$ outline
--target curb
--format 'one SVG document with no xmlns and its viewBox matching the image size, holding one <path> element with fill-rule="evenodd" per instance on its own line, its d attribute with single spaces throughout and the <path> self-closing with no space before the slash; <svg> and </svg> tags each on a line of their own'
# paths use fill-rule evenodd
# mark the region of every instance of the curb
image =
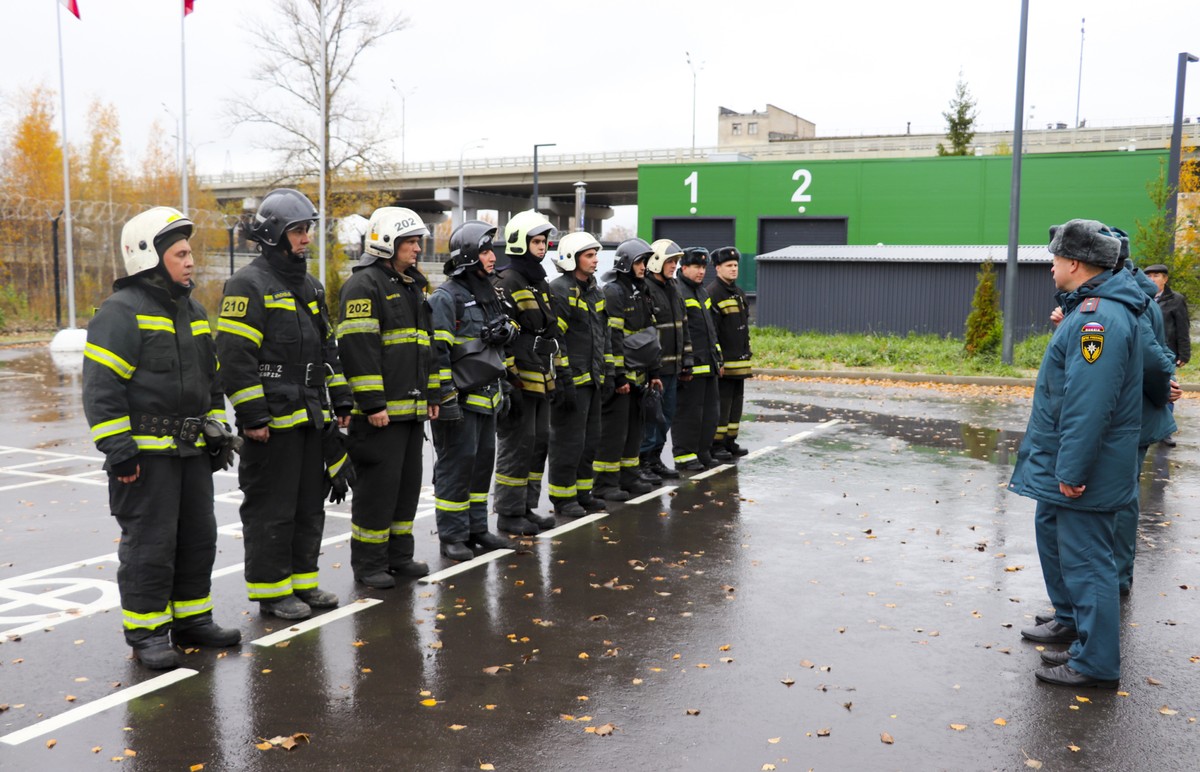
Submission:
<svg viewBox="0 0 1200 772">
<path fill-rule="evenodd" d="M 835 371 L 772 369 L 755 369 L 755 374 L 783 377 L 824 379 L 872 380 L 990 386 L 1023 386 L 1032 387 L 1037 383 L 1035 378 L 1027 378 L 985 376 L 959 376 L 939 374 L 899 373 L 883 371 Z M 1182 384 L 1181 388 L 1185 392 L 1200 392 L 1200 384 Z"/>
</svg>

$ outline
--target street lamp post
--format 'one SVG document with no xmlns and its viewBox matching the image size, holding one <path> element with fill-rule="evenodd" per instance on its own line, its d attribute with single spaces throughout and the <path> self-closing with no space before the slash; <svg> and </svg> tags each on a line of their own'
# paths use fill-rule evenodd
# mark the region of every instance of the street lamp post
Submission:
<svg viewBox="0 0 1200 772">
<path fill-rule="evenodd" d="M 1168 164 L 1168 183 L 1169 197 L 1167 203 L 1166 219 L 1170 234 L 1170 251 L 1173 256 L 1175 250 L 1177 206 L 1181 156 L 1182 134 L 1182 123 L 1186 69 L 1187 63 L 1200 61 L 1197 56 L 1186 52 L 1181 52 L 1178 57 L 1174 118 Z"/>
<path fill-rule="evenodd" d="M 406 161 L 405 154 L 406 116 L 406 97 L 411 95 L 418 89 L 415 86 L 407 91 L 401 90 L 395 80 L 391 79 L 392 88 L 401 99 L 402 107 L 401 144 L 401 167 L 403 168 Z"/>
<path fill-rule="evenodd" d="M 685 55 L 693 76 L 693 95 L 692 128 L 691 156 L 694 157 L 695 153 L 696 119 L 696 106 L 697 76 L 698 72 L 703 69 L 703 62 L 693 62 L 692 58 L 689 52 L 685 51 Z"/>
<path fill-rule="evenodd" d="M 479 148 L 483 147 L 483 143 L 487 141 L 487 138 L 480 138 L 472 141 L 465 143 L 460 150 L 460 155 L 458 167 L 459 176 L 458 185 L 458 199 L 457 203 L 458 217 L 454 227 L 461 226 L 465 221 L 464 192 L 464 175 L 463 162 L 465 150 L 469 148 Z"/>
<path fill-rule="evenodd" d="M 554 147 L 557 143 L 542 143 L 533 145 L 533 209 L 537 211 L 539 204 L 538 150 L 542 147 Z"/>
</svg>

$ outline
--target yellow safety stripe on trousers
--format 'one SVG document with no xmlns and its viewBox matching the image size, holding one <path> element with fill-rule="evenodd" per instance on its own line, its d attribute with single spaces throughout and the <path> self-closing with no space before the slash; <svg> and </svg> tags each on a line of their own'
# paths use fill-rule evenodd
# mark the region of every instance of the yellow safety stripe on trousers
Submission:
<svg viewBox="0 0 1200 772">
<path fill-rule="evenodd" d="M 726 426 L 718 426 L 715 432 L 714 437 L 714 441 L 719 440 L 723 440 L 726 435 Z"/>
<path fill-rule="evenodd" d="M 693 453 L 686 454 L 673 456 L 674 463 L 678 465 L 686 463 L 698 459 L 697 455 Z"/>
<path fill-rule="evenodd" d="M 572 498 L 576 496 L 577 490 L 574 485 L 568 486 L 557 486 L 553 484 L 548 485 L 549 496 L 559 498 Z"/>
<path fill-rule="evenodd" d="M 634 468 L 639 466 L 641 460 L 637 457 L 631 457 L 627 458 L 621 458 L 620 465 L 623 468 Z"/>
<path fill-rule="evenodd" d="M 498 391 L 490 397 L 480 394 L 468 394 L 464 404 L 472 406 L 493 409 L 497 409 L 502 400 L 501 393 Z"/>
<path fill-rule="evenodd" d="M 389 529 L 367 529 L 352 523 L 351 526 L 351 536 L 352 540 L 370 544 L 379 544 L 386 543 L 389 538 Z"/>
<path fill-rule="evenodd" d="M 692 368 L 692 375 L 708 375 L 712 374 L 712 367 L 706 364 L 704 365 L 697 365 Z"/>
<path fill-rule="evenodd" d="M 325 382 L 326 388 L 334 388 L 348 385 L 345 376 L 341 373 L 326 374 Z"/>
<path fill-rule="evenodd" d="M 736 432 L 740 429 L 740 423 L 732 422 L 726 425 L 726 429 L 729 431 Z"/>
<path fill-rule="evenodd" d="M 624 318 L 612 316 L 608 316 L 608 326 L 624 332 L 625 330 L 625 322 Z"/>
<path fill-rule="evenodd" d="M 211 335 L 212 333 L 210 323 L 206 320 L 200 320 L 191 322 L 191 328 L 193 336 L 204 335 Z"/>
<path fill-rule="evenodd" d="M 291 577 L 291 583 L 293 590 L 301 590 L 316 589 L 318 585 L 318 572 L 310 572 L 312 573 L 294 574 Z"/>
<path fill-rule="evenodd" d="M 461 512 L 469 510 L 470 501 L 452 501 L 440 499 L 435 497 L 435 507 L 444 511 L 451 512 Z"/>
<path fill-rule="evenodd" d="M 295 297 L 286 297 L 276 298 L 270 295 L 266 295 L 263 299 L 265 308 L 272 309 L 278 309 L 283 310 L 296 311 Z"/>
<path fill-rule="evenodd" d="M 84 352 L 84 357 L 110 369 L 121 378 L 127 380 L 131 378 L 136 368 L 116 354 L 90 342 L 86 342 Z"/>
<path fill-rule="evenodd" d="M 133 612 L 127 609 L 122 609 L 124 628 L 128 630 L 144 629 L 152 630 L 173 621 L 169 605 L 161 611 L 146 613 Z"/>
<path fill-rule="evenodd" d="M 261 347 L 263 340 L 263 333 L 251 326 L 244 323 L 223 317 L 218 319 L 218 332 L 234 334 L 245 338 L 255 344 L 256 347 Z"/>
<path fill-rule="evenodd" d="M 481 493 L 469 493 L 470 503 L 474 504 L 478 503 L 482 503 L 486 504 L 488 495 L 486 492 Z"/>
<path fill-rule="evenodd" d="M 378 319 L 372 318 L 366 318 L 364 319 L 348 319 L 341 322 L 337 328 L 337 333 L 339 338 L 346 335 L 353 334 L 380 334 L 380 324 Z"/>
<path fill-rule="evenodd" d="M 383 337 L 382 342 L 385 346 L 389 345 L 410 344 L 415 343 L 421 346 L 426 346 L 430 345 L 429 337 L 427 333 L 421 330 L 414 328 L 396 328 L 398 329 L 384 330 L 382 334 Z"/>
<path fill-rule="evenodd" d="M 496 484 L 511 487 L 525 487 L 527 484 L 527 478 L 517 478 L 495 473 L 495 480 Z"/>
<path fill-rule="evenodd" d="M 136 319 L 138 328 L 144 330 L 155 330 L 175 333 L 175 328 L 173 320 L 167 317 L 150 315 L 145 315 L 137 314 Z"/>
<path fill-rule="evenodd" d="M 269 429 L 289 429 L 308 422 L 307 410 L 302 408 L 289 415 L 283 416 L 271 416 L 268 425 Z"/>
<path fill-rule="evenodd" d="M 588 384 L 592 382 L 592 376 L 590 372 L 586 372 L 582 374 L 573 377 L 572 381 L 576 386 Z"/>
<path fill-rule="evenodd" d="M 215 408 L 207 412 L 207 416 L 212 419 L 227 423 L 227 417 L 224 408 Z"/>
<path fill-rule="evenodd" d="M 175 619 L 181 619 L 213 611 L 213 603 L 211 595 L 199 599 L 184 601 L 172 601 L 171 606 L 172 612 Z"/>
<path fill-rule="evenodd" d="M 262 384 L 257 384 L 233 393 L 230 397 L 230 401 L 235 407 L 250 400 L 265 398 L 264 390 Z"/>
<path fill-rule="evenodd" d="M 393 521 L 390 528 L 390 533 L 394 536 L 411 535 L 413 531 L 413 521 L 410 520 L 406 521 Z"/>
<path fill-rule="evenodd" d="M 351 377 L 348 382 L 353 392 L 355 393 L 371 391 L 384 391 L 383 376 L 380 374 Z"/>
<path fill-rule="evenodd" d="M 593 488 L 594 478 L 587 478 L 585 479 L 578 479 L 576 482 L 576 490 L 580 492 L 589 491 Z"/>
<path fill-rule="evenodd" d="M 620 471 L 621 465 L 619 462 L 609 462 L 594 460 L 592 463 L 593 472 L 600 473 L 604 473 L 608 472 L 615 473 Z"/>
<path fill-rule="evenodd" d="M 539 482 L 543 479 L 544 475 L 542 472 L 530 472 L 528 478 L 530 482 Z"/>
<path fill-rule="evenodd" d="M 261 583 L 247 582 L 246 584 L 249 600 L 272 599 L 290 595 L 293 589 L 291 578 L 286 578 L 280 581 L 271 583 Z"/>
<path fill-rule="evenodd" d="M 454 345 L 455 341 L 455 337 L 452 331 L 437 329 L 439 330 L 435 330 L 434 337 L 435 341 L 445 343 L 448 345 Z"/>
<path fill-rule="evenodd" d="M 128 415 L 119 418 L 99 423 L 91 427 L 91 435 L 93 442 L 98 442 L 102 439 L 122 433 L 131 431 L 131 420 Z"/>
<path fill-rule="evenodd" d="M 328 475 L 331 479 L 337 475 L 349 457 L 344 453 L 337 461 L 332 464 L 328 465 L 327 472 Z"/>
</svg>

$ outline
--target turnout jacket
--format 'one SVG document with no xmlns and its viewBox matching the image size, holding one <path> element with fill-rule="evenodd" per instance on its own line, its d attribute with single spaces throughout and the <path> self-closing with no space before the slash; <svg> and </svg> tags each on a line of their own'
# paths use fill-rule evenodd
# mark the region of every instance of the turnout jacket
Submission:
<svg viewBox="0 0 1200 772">
<path fill-rule="evenodd" d="M 690 367 L 692 363 L 692 345 L 687 324 L 687 313 L 675 279 L 656 274 L 650 274 L 645 283 L 653 308 L 654 321 L 659 333 L 661 349 L 661 364 L 654 376 L 671 376 L 678 375 L 684 367 Z M 663 277 L 661 281 L 656 277 Z"/>
<path fill-rule="evenodd" d="M 1150 300 L 1127 271 L 1103 272 L 1071 293 L 1059 293 L 1056 300 L 1065 315 L 1052 336 L 1039 369 L 1030 417 L 1008 488 L 1018 494 L 1076 510 L 1110 513 L 1128 504 L 1137 494 L 1135 473 L 1142 411 L 1143 352 L 1137 322 Z M 1061 494 L 1058 483 L 1087 486 L 1082 496 L 1073 500 Z"/>
<path fill-rule="evenodd" d="M 536 281 L 521 271 L 515 263 L 526 259 L 517 255 L 509 265 L 499 271 L 496 278 L 496 285 L 500 291 L 507 312 L 519 325 L 519 334 L 506 349 L 506 364 L 514 380 L 528 396 L 544 396 L 554 389 L 552 355 L 535 353 L 534 346 L 539 337 L 547 341 L 556 338 L 558 333 L 557 318 L 552 307 L 548 283 L 544 277 Z"/>
<path fill-rule="evenodd" d="M 352 396 L 340 366 L 335 335 L 330 326 L 322 288 L 315 278 L 305 274 L 299 283 L 289 283 L 264 253 L 234 274 L 226 283 L 218 323 L 217 349 L 222 365 L 222 381 L 242 430 L 267 426 L 272 431 L 284 431 L 310 424 L 320 429 L 325 420 L 326 387 L 336 413 L 351 410 Z"/>
<path fill-rule="evenodd" d="M 691 374 L 698 376 L 718 375 L 720 368 L 723 364 L 722 353 L 712 312 L 712 301 L 702 284 L 691 281 L 681 273 L 677 280 L 679 292 L 687 312 L 687 325 L 694 361 Z"/>
<path fill-rule="evenodd" d="M 457 401 L 462 408 L 487 415 L 497 414 L 501 403 L 501 393 L 498 379 L 461 395 L 453 383 L 452 364 L 459 347 L 477 342 L 486 324 L 502 312 L 501 304 L 489 279 L 474 277 L 477 282 L 478 296 L 469 284 L 471 277 L 465 274 L 448 278 L 429 297 L 434 333 L 433 356 L 437 371 L 439 405 Z"/>
<path fill-rule="evenodd" d="M 561 348 L 559 366 L 567 369 L 564 374 L 570 377 L 575 386 L 588 385 L 603 386 L 606 377 L 615 377 L 612 343 L 608 330 L 605 295 L 592 275 L 583 283 L 571 273 L 559 276 L 550 283 L 552 306 L 556 314 Z"/>
<path fill-rule="evenodd" d="M 718 340 L 724 360 L 724 378 L 748 378 L 752 375 L 748 304 L 745 293 L 736 283 L 727 283 L 718 277 L 707 285 L 706 289 L 711 299 Z"/>
<path fill-rule="evenodd" d="M 1138 319 L 1143 353 L 1143 373 L 1141 429 L 1139 437 L 1139 448 L 1161 441 L 1175 432 L 1177 427 L 1169 406 L 1170 383 L 1175 371 L 1175 354 L 1166 346 L 1162 313 L 1157 303 L 1151 301 Z M 1133 275 L 1138 285 L 1152 300 L 1158 291 L 1158 287 L 1139 270 Z"/>
<path fill-rule="evenodd" d="M 423 293 L 428 281 L 414 266 L 400 274 L 382 260 L 357 267 L 340 290 L 341 320 L 337 329 L 340 359 L 353 396 L 353 416 L 371 415 L 385 409 L 390 420 L 427 420 L 429 403 L 439 397 L 440 379 L 432 366 L 431 342 L 433 338 L 431 311 Z"/>
<path fill-rule="evenodd" d="M 147 276 L 117 281 L 114 294 L 106 299 L 88 327 L 83 366 L 83 405 L 93 441 L 106 457 L 106 470 L 131 459 L 140 453 L 180 456 L 197 456 L 205 445 L 202 433 L 193 443 L 178 439 L 174 419 L 211 417 L 224 422 L 224 399 L 218 382 L 216 353 L 206 310 L 185 291 L 177 297 Z M 163 426 L 163 419 L 170 419 L 170 426 Z"/>
<path fill-rule="evenodd" d="M 1190 360 L 1191 347 L 1189 318 L 1186 297 L 1172 290 L 1168 284 L 1156 299 L 1158 304 L 1161 309 L 1164 321 L 1166 344 L 1175 354 L 1177 359 L 1185 364 Z"/>
<path fill-rule="evenodd" d="M 647 291 L 645 281 L 637 278 L 631 273 L 614 272 L 613 280 L 604 285 L 605 305 L 608 319 L 615 385 L 619 387 L 626 382 L 638 386 L 644 385 L 647 380 L 647 371 L 630 370 L 626 367 L 624 353 L 624 340 L 627 335 L 631 335 L 643 329 L 654 325 L 653 303 Z"/>
</svg>

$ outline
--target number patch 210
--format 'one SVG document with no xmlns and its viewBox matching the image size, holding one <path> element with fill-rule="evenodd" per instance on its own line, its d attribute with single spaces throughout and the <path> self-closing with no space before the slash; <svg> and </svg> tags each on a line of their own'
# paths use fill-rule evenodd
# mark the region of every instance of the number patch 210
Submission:
<svg viewBox="0 0 1200 772">
<path fill-rule="evenodd" d="M 240 296 L 228 296 L 223 298 L 220 312 L 220 316 L 227 317 L 245 317 L 248 309 L 248 298 Z"/>
</svg>

